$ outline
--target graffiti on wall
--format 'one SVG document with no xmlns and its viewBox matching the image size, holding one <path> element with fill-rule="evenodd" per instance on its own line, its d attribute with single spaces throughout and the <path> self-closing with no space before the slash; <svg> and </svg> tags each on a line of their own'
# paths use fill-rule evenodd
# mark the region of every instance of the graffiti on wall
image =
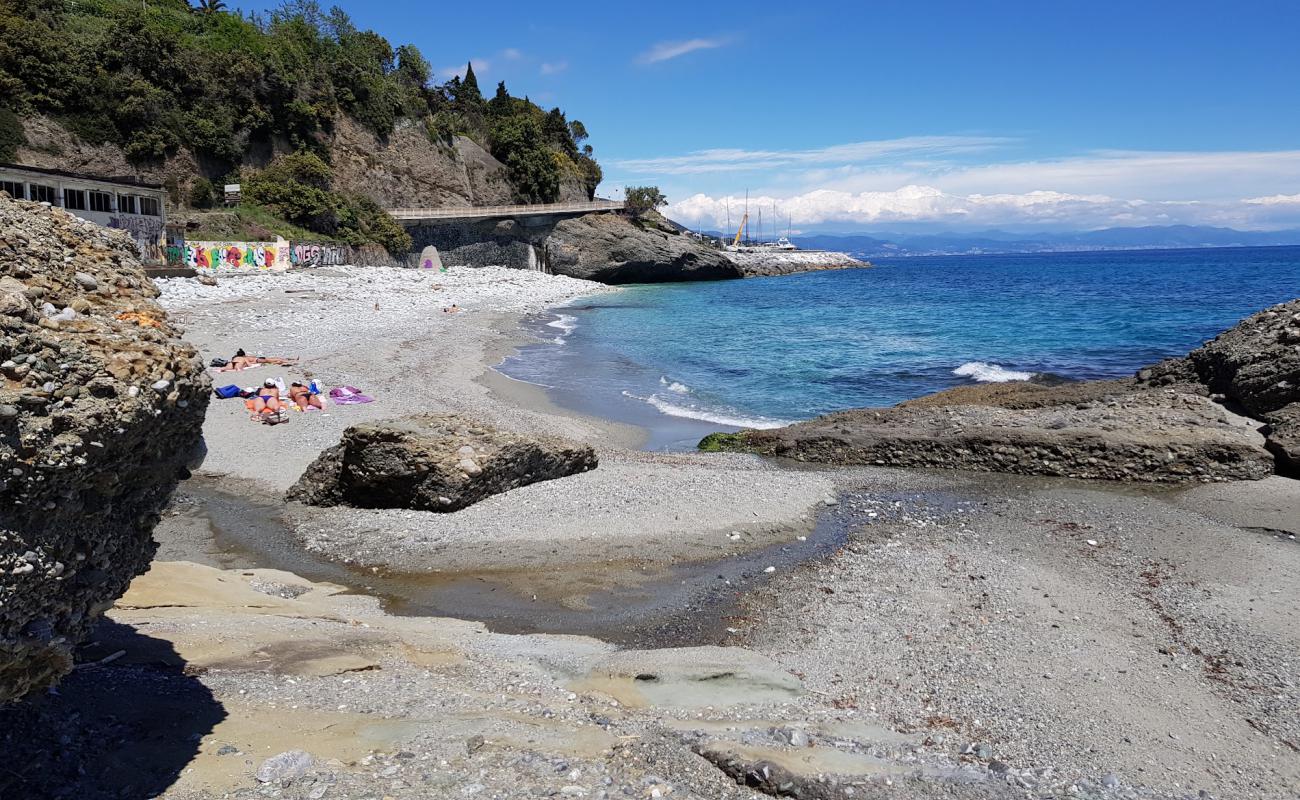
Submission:
<svg viewBox="0 0 1300 800">
<path fill-rule="evenodd" d="M 108 227 L 126 231 L 134 238 L 142 259 L 160 264 L 164 259 L 163 240 L 163 223 L 161 218 L 120 214 L 109 217 Z"/>
<path fill-rule="evenodd" d="M 257 242 L 196 242 L 186 242 L 184 249 L 184 262 L 186 266 L 196 269 L 227 270 L 284 269 L 288 266 L 284 248 L 275 243 Z"/>
<path fill-rule="evenodd" d="M 290 252 L 290 261 L 293 266 L 302 267 L 335 266 L 346 263 L 346 257 L 349 249 L 338 245 L 294 244 Z"/>
</svg>

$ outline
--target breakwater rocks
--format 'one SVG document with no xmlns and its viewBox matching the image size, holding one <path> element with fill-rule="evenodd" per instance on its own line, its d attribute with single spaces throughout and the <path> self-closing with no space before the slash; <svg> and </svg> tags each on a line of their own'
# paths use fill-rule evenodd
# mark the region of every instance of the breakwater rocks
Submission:
<svg viewBox="0 0 1300 800">
<path fill-rule="evenodd" d="M 288 500 L 319 506 L 345 505 L 362 508 L 400 508 L 449 512 L 462 509 L 487 497 L 536 482 L 560 478 L 594 469 L 598 462 L 592 448 L 551 437 L 523 436 L 501 432 L 460 416 L 431 414 L 353 426 L 346 430 L 339 444 L 323 451 L 286 495 Z"/>
<path fill-rule="evenodd" d="M 767 277 L 814 271 L 848 269 L 870 267 L 870 263 L 857 260 L 845 253 L 830 251 L 786 251 L 774 250 L 770 252 L 725 252 L 726 257 L 740 269 L 744 277 Z"/>
<path fill-rule="evenodd" d="M 146 568 L 154 550 L 151 535 L 158 513 L 197 452 L 210 383 L 195 350 L 183 341 L 153 299 L 158 293 L 144 274 L 128 238 L 42 204 L 13 201 L 0 194 L 0 704 L 51 684 L 72 668 L 74 647 L 135 576 Z"/>
<path fill-rule="evenodd" d="M 1196 384 L 1238 406 L 1255 418 L 1267 423 L 1268 446 L 1288 469 L 1300 469 L 1300 299 L 1258 312 L 1182 358 L 1168 360 L 1138 373 L 1139 380 L 1152 385 Z"/>
<path fill-rule="evenodd" d="M 939 468 L 1141 482 L 1173 483 L 1199 481 L 1262 479 L 1274 472 L 1274 463 L 1254 425 L 1203 396 L 1169 389 L 1145 389 L 1132 380 L 1047 386 L 1025 383 L 960 388 L 890 408 L 867 408 L 836 413 L 780 429 L 713 435 L 701 442 L 701 449 L 738 450 L 819 463 Z"/>
</svg>

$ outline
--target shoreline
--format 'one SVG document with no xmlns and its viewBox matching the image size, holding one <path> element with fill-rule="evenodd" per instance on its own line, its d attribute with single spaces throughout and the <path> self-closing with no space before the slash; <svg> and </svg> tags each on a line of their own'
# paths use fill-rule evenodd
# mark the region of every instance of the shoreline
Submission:
<svg viewBox="0 0 1300 800">
<path fill-rule="evenodd" d="M 798 796 L 978 800 L 1018 793 L 1134 800 L 1174 800 L 1204 789 L 1218 796 L 1288 796 L 1300 783 L 1286 745 L 1300 741 L 1288 664 L 1300 646 L 1293 620 L 1300 573 L 1300 484 L 1282 479 L 1168 489 L 1055 479 L 867 467 L 820 469 L 728 454 L 665 454 L 622 449 L 604 428 L 578 415 L 548 413 L 544 390 L 527 384 L 495 389 L 489 361 L 522 338 L 505 313 L 480 308 L 462 315 L 361 320 L 359 338 L 336 337 L 303 353 L 321 374 L 366 375 L 379 403 L 265 429 L 214 403 L 210 417 L 211 483 L 233 494 L 234 516 L 204 514 L 183 494 L 159 526 L 160 557 L 115 609 L 98 647 L 128 654 L 110 665 L 74 672 L 62 695 L 83 698 L 98 675 L 118 676 L 118 696 L 133 698 L 145 730 L 177 715 L 157 703 L 159 681 L 193 682 L 225 720 L 185 734 L 201 745 L 169 797 L 256 796 L 258 765 L 280 751 L 302 748 L 319 761 L 286 797 L 329 784 L 329 796 L 368 796 L 410 786 L 434 794 L 598 796 L 605 775 L 610 796 L 659 793 L 747 800 L 754 791 L 734 780 L 768 764 Z M 598 446 L 602 462 L 593 472 L 521 488 L 452 514 L 286 508 L 278 492 L 296 476 L 284 465 L 268 473 L 236 457 L 257 437 L 295 464 L 349 421 L 433 407 L 476 411 L 514 429 L 562 432 Z M 586 636 L 527 633 L 530 618 L 591 614 L 593 633 L 651 619 L 675 573 L 675 556 L 701 554 L 703 595 L 679 594 L 681 616 L 621 640 L 627 646 L 708 645 L 641 650 Z M 195 307 L 187 320 L 207 355 L 284 300 L 274 291 L 252 300 Z M 384 586 L 420 566 L 450 597 L 488 623 L 442 617 L 448 607 L 402 608 Z M 284 548 L 283 558 L 325 558 L 336 572 L 307 579 L 236 552 L 237 541 Z M 758 536 L 731 539 L 732 523 L 746 518 L 774 537 L 765 545 L 791 559 L 770 573 L 742 555 L 763 553 Z M 62 725 L 39 725 L 41 731 L 112 729 L 121 710 L 109 703 L 104 723 L 82 702 Z M 244 507 L 261 494 L 272 513 L 303 516 L 297 531 L 274 534 Z M 327 274 L 296 315 L 337 308 Z M 801 533 L 829 514 L 850 521 L 842 540 Z M 351 307 L 413 299 L 399 285 L 343 303 Z M 341 539 L 306 554 L 315 530 Z M 714 564 L 759 574 L 726 582 Z M 813 552 L 792 552 L 805 534 Z M 176 654 L 154 667 L 158 648 Z"/>
</svg>

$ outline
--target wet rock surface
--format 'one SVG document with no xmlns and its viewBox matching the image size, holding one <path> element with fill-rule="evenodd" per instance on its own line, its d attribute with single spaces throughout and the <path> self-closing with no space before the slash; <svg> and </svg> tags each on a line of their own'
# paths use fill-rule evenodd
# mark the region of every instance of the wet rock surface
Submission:
<svg viewBox="0 0 1300 800">
<path fill-rule="evenodd" d="M 1168 389 L 1146 390 L 1127 380 L 1044 387 L 1033 384 L 1005 384 L 987 387 L 964 387 L 891 408 L 869 408 L 836 413 L 780 429 L 713 435 L 701 447 L 748 451 L 818 463 L 941 468 L 1124 481 L 1171 483 L 1195 481 L 1261 479 L 1273 473 L 1275 464 L 1253 422 L 1232 414 L 1206 397 Z"/>
<path fill-rule="evenodd" d="M 42 204 L 17 202 L 0 195 L 0 704 L 54 683 L 73 666 L 73 648 L 102 613 L 146 567 L 155 547 L 150 536 L 159 513 L 197 448 L 210 385 L 197 356 L 153 300 L 157 291 L 143 273 L 130 239 Z"/>
<path fill-rule="evenodd" d="M 400 508 L 448 512 L 462 509 L 492 495 L 530 484 L 585 472 L 598 466 L 594 449 L 553 437 L 507 434 L 461 416 L 429 414 L 348 427 L 339 444 L 324 451 L 287 494 L 287 499 L 317 506 L 347 505 L 360 508 Z"/>
</svg>

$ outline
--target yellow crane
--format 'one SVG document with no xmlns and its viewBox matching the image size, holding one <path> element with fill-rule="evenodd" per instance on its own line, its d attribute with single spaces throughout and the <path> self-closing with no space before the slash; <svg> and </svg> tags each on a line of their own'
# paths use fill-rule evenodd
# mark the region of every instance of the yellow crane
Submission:
<svg viewBox="0 0 1300 800">
<path fill-rule="evenodd" d="M 739 246 L 748 218 L 747 210 L 743 216 L 733 242 L 733 247 Z"/>
</svg>

